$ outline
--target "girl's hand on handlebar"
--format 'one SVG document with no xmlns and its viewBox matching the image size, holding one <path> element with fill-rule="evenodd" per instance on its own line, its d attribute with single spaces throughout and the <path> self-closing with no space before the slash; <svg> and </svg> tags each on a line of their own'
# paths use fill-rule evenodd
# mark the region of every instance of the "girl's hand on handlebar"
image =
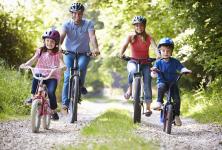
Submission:
<svg viewBox="0 0 222 150">
<path fill-rule="evenodd" d="M 25 63 L 24 63 L 20 65 L 19 68 L 24 68 L 22 69 L 29 67 L 29 65 Z"/>
</svg>

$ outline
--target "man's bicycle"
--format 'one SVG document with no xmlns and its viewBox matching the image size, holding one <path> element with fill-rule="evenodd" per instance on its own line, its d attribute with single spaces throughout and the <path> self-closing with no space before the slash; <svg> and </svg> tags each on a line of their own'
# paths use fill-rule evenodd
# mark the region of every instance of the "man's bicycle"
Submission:
<svg viewBox="0 0 222 150">
<path fill-rule="evenodd" d="M 69 69 L 70 74 L 69 77 L 68 97 L 68 98 L 70 102 L 69 106 L 69 110 L 68 115 L 69 113 L 68 120 L 71 123 L 73 123 L 78 120 L 77 119 L 78 103 L 80 103 L 81 97 L 81 93 L 80 88 L 81 90 L 80 78 L 80 74 L 78 62 L 79 56 L 82 55 L 92 56 L 92 53 L 90 52 L 83 53 L 75 52 L 67 50 L 62 50 L 62 54 L 63 52 L 65 55 L 69 54 L 73 56 L 74 58 L 73 63 L 73 67 Z"/>
<path fill-rule="evenodd" d="M 44 129 L 49 129 L 50 124 L 51 120 L 51 116 L 52 112 L 51 112 L 49 100 L 46 85 L 42 82 L 45 80 L 51 79 L 50 78 L 51 76 L 55 70 L 64 68 L 64 67 L 52 69 L 34 68 L 30 66 L 20 66 L 21 69 L 30 69 L 34 78 L 38 80 L 39 80 L 38 87 L 34 96 L 34 99 L 32 100 L 31 115 L 31 122 L 32 132 L 34 133 L 38 133 L 41 123 L 41 118 L 42 120 L 42 125 Z M 44 71 L 50 71 L 50 73 L 46 76 L 42 76 L 41 74 L 37 74 L 35 73 L 41 71 L 39 70 Z"/>
<path fill-rule="evenodd" d="M 134 108 L 133 119 L 134 123 L 140 123 L 141 121 L 141 107 L 143 110 L 143 114 L 145 114 L 144 112 L 144 108 L 143 104 L 144 96 L 143 79 L 142 71 L 141 70 L 141 66 L 142 62 L 146 61 L 151 64 L 157 59 L 153 58 L 141 59 L 136 59 L 129 57 L 125 56 L 121 58 L 126 61 L 128 61 L 133 60 L 137 65 L 137 69 L 136 74 L 135 72 L 133 78 L 132 91 L 132 95 Z"/>
<path fill-rule="evenodd" d="M 191 73 L 189 72 L 185 72 L 179 73 L 177 78 L 176 80 L 172 82 L 168 82 L 164 76 L 163 72 L 162 72 L 159 70 L 155 69 L 154 71 L 160 73 L 166 81 L 167 82 L 165 82 L 168 88 L 169 89 L 165 92 L 167 93 L 166 103 L 163 104 L 160 110 L 160 120 L 163 124 L 163 131 L 167 133 L 167 134 L 171 134 L 172 127 L 173 123 L 175 126 L 175 102 L 172 101 L 172 87 L 177 84 L 182 76 L 182 75 Z"/>
</svg>

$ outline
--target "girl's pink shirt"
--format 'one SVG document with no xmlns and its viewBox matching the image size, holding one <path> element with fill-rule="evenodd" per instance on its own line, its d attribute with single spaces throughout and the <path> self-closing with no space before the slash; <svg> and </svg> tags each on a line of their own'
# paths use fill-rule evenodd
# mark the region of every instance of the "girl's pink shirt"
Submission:
<svg viewBox="0 0 222 150">
<path fill-rule="evenodd" d="M 143 41 L 142 40 L 140 37 L 136 36 L 134 42 L 131 43 L 131 56 L 136 59 L 143 59 L 143 58 L 145 59 L 149 57 L 149 48 L 151 43 L 151 39 L 149 35 L 148 36 L 145 42 Z"/>
<path fill-rule="evenodd" d="M 56 53 L 44 52 L 41 53 L 41 57 L 40 54 L 40 49 L 37 49 L 36 52 L 37 55 L 39 56 L 37 61 L 36 68 L 51 69 L 60 67 L 60 60 L 62 56 L 62 54 L 58 52 Z M 56 78 L 58 81 L 61 77 L 61 72 L 60 70 L 56 70 L 52 75 L 51 78 Z M 36 73 L 40 73 L 45 76 L 47 76 L 50 72 L 50 70 L 35 70 Z"/>
</svg>

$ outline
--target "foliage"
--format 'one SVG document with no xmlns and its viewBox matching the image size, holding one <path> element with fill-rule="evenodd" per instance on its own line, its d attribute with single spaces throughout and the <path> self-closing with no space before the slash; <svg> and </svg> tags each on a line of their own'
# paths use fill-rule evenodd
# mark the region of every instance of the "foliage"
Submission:
<svg viewBox="0 0 222 150">
<path fill-rule="evenodd" d="M 0 73 L 1 71 L 0 78 L 0 114 L 12 115 L 25 115 L 29 114 L 29 107 L 24 106 L 24 100 L 29 96 L 30 86 L 30 81 L 26 79 L 24 79 L 24 77 L 19 75 L 19 73 L 12 68 L 9 68 L 1 59 L 0 64 Z"/>
<path fill-rule="evenodd" d="M 27 20 L 22 16 L 16 14 L 13 16 L 8 13 L 0 11 L 0 33 L 1 31 L 0 38 L 0 53 L 1 53 L 0 57 L 5 60 L 8 64 L 13 65 L 17 65 L 22 63 L 28 57 L 30 57 L 30 49 L 33 49 L 34 45 L 32 35 L 33 37 L 33 33 L 29 32 L 29 30 L 31 27 L 31 22 Z"/>
<path fill-rule="evenodd" d="M 193 48 L 189 61 L 190 61 L 190 65 L 196 74 L 200 74 L 202 78 L 206 78 L 211 77 L 213 80 L 217 76 L 221 76 L 221 56 L 222 52 L 221 49 L 222 37 L 221 39 L 222 31 L 221 23 L 222 19 L 222 14 L 220 13 L 222 6 L 221 0 L 217 0 L 207 1 L 205 0 L 201 1 L 193 0 L 189 1 L 181 0 L 183 1 L 175 0 L 173 2 L 174 12 L 180 15 L 179 21 L 183 28 L 180 29 L 184 30 L 190 28 L 194 29 L 195 33 L 190 36 L 188 40 L 184 41 Z"/>
<path fill-rule="evenodd" d="M 220 77 L 210 84 L 209 84 L 207 89 L 208 90 L 204 89 L 203 85 L 197 90 L 193 92 L 192 91 L 193 96 L 192 94 L 191 96 L 191 91 L 185 93 L 182 98 L 182 111 L 185 115 L 190 116 L 191 116 L 200 122 L 205 123 L 214 123 L 222 125 L 222 121 L 221 118 L 222 114 L 221 107 L 222 109 L 222 104 L 221 99 L 222 95 L 220 91 L 222 90 L 222 78 Z M 204 83 L 205 81 L 201 82 Z"/>
</svg>

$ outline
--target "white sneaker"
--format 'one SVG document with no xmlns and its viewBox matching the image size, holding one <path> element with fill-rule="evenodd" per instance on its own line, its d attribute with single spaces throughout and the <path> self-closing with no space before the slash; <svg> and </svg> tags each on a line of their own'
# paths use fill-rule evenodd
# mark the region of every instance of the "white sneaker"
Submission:
<svg viewBox="0 0 222 150">
<path fill-rule="evenodd" d="M 160 102 L 156 102 L 154 106 L 153 107 L 154 110 L 160 110 L 163 104 Z"/>
<path fill-rule="evenodd" d="M 179 116 L 175 116 L 175 125 L 177 126 L 181 126 L 182 124 L 181 120 Z"/>
</svg>

